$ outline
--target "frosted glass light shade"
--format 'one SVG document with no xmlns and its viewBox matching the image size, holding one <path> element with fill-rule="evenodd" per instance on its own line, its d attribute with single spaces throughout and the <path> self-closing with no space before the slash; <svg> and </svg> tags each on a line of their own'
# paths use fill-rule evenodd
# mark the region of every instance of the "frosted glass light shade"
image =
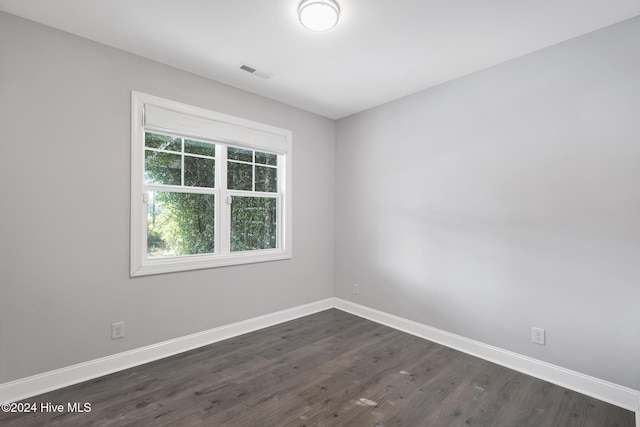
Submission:
<svg viewBox="0 0 640 427">
<path fill-rule="evenodd" d="M 340 11 L 338 4 L 333 0 L 305 0 L 300 5 L 298 11 L 300 23 L 306 28 L 313 31 L 325 31 L 334 27 L 338 22 Z"/>
</svg>

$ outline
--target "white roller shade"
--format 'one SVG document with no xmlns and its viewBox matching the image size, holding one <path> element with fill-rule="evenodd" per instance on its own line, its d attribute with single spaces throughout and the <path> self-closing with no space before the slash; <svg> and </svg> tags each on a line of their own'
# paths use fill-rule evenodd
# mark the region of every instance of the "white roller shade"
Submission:
<svg viewBox="0 0 640 427">
<path fill-rule="evenodd" d="M 144 129 L 168 132 L 175 132 L 185 136 L 230 142 L 236 142 L 251 147 L 279 153 L 286 153 L 289 148 L 288 132 L 262 124 L 225 116 L 215 117 L 207 117 L 199 115 L 197 111 L 189 112 L 180 112 L 160 107 L 156 105 L 144 103 Z M 245 123 L 234 123 L 230 121 L 243 122 Z"/>
</svg>

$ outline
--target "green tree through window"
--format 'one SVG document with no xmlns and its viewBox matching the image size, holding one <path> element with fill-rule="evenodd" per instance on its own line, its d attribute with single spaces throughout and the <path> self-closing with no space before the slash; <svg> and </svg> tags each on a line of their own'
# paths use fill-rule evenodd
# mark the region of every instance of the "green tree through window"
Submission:
<svg viewBox="0 0 640 427">
<path fill-rule="evenodd" d="M 215 189 L 215 144 L 178 137 L 147 132 L 145 136 L 145 183 L 162 188 L 149 192 L 147 223 L 147 256 L 152 257 L 166 257 L 215 253 L 215 202 L 215 194 L 199 192 Z M 227 151 L 227 176 L 226 183 L 229 190 L 237 190 L 231 197 L 230 224 L 230 252 L 272 249 L 278 247 L 278 212 L 277 197 L 264 197 L 260 193 L 277 193 L 277 155 L 263 152 L 232 147 L 224 147 Z M 187 192 L 170 191 L 173 186 L 184 189 L 188 188 Z"/>
<path fill-rule="evenodd" d="M 147 253 L 149 257 L 166 256 L 178 256 L 211 253 L 215 253 L 215 195 L 189 192 L 159 191 L 150 191 L 148 203 L 147 234 Z M 145 183 L 168 186 L 215 188 L 215 144 L 152 133 L 145 133 Z"/>
</svg>

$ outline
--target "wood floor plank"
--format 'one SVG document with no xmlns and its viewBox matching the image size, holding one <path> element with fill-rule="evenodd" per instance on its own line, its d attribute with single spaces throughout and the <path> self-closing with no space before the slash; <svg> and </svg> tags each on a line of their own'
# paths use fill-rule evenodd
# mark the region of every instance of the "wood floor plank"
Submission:
<svg viewBox="0 0 640 427">
<path fill-rule="evenodd" d="M 93 408 L 90 413 L 52 413 L 14 414 L 0 413 L 0 425 L 21 426 L 198 426 L 377 427 L 461 426 L 488 427 L 633 427 L 635 423 L 631 412 L 509 369 L 340 311 L 332 309 L 150 363 L 35 397 L 25 402 L 65 404 L 72 402 L 90 402 Z"/>
</svg>

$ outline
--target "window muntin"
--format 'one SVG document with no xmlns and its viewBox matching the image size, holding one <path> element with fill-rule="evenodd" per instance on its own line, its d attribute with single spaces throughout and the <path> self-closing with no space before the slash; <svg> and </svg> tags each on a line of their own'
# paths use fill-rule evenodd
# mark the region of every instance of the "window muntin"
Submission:
<svg viewBox="0 0 640 427">
<path fill-rule="evenodd" d="M 176 136 L 166 135 L 150 132 L 145 132 L 145 166 L 144 175 L 146 184 L 170 185 L 196 187 L 215 188 L 215 144 L 207 142 L 191 140 Z"/>
<path fill-rule="evenodd" d="M 227 147 L 227 189 L 234 190 L 269 192 L 278 192 L 277 175 L 277 155 L 258 151 L 242 149 L 234 147 Z"/>
<path fill-rule="evenodd" d="M 132 229 L 131 272 L 132 276 L 291 258 L 291 132 L 280 129 L 135 92 L 132 96 Z"/>
</svg>

